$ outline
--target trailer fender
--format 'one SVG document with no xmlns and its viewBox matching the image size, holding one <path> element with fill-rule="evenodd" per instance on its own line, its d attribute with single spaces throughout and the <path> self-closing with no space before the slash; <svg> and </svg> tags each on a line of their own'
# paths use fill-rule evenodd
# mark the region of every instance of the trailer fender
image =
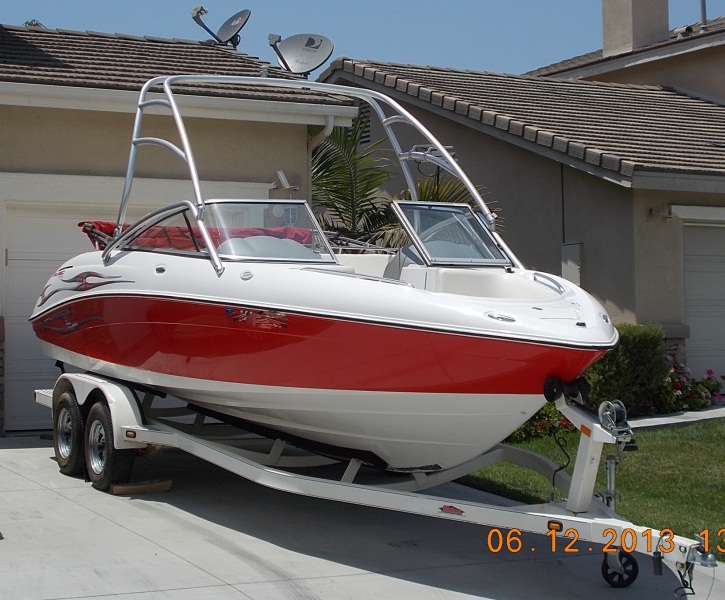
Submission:
<svg viewBox="0 0 725 600">
<path fill-rule="evenodd" d="M 118 449 L 144 448 L 146 443 L 127 440 L 123 434 L 123 427 L 143 427 L 143 418 L 135 397 L 133 393 L 128 387 L 97 376 L 84 373 L 65 373 L 57 379 L 53 393 L 53 408 L 62 393 L 70 387 L 73 389 L 78 402 L 86 415 L 98 392 L 102 394 L 110 409 L 113 426 L 114 447 Z"/>
</svg>

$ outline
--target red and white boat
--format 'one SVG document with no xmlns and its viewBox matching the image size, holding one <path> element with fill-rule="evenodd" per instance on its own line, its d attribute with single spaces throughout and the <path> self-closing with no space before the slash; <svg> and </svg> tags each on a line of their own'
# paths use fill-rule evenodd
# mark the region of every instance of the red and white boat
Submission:
<svg viewBox="0 0 725 600">
<path fill-rule="evenodd" d="M 501 441 L 543 406 L 546 381 L 571 382 L 617 342 L 617 334 L 601 304 L 577 286 L 557 276 L 526 270 L 494 230 L 494 217 L 449 152 L 413 117 L 392 100 L 377 92 L 308 82 L 234 77 L 177 76 L 152 79 L 141 92 L 127 180 L 118 223 L 87 222 L 83 227 L 96 241 L 97 249 L 67 261 L 57 270 L 41 293 L 30 320 L 46 354 L 73 367 L 182 398 L 195 408 L 223 419 L 230 418 L 331 455 L 353 457 L 391 471 L 431 472 L 463 464 Z M 304 88 L 348 96 L 369 103 L 374 113 L 381 116 L 411 190 L 416 190 L 408 163 L 427 160 L 462 180 L 469 187 L 475 206 L 411 201 L 394 202 L 394 208 L 412 243 L 392 252 L 334 252 L 304 200 L 217 200 L 204 198 L 172 87 L 184 83 L 224 84 Z M 150 88 L 162 84 L 166 103 L 178 123 L 182 145 L 173 151 L 186 158 L 196 197 L 156 210 L 131 226 L 123 226 L 138 145 L 144 143 L 171 144 L 138 137 Z M 395 124 L 416 128 L 428 147 L 403 152 L 392 129 Z"/>
</svg>

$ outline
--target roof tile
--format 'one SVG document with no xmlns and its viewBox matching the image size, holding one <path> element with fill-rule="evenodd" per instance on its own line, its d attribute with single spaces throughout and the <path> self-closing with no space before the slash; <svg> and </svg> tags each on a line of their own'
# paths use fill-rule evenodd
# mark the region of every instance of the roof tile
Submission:
<svg viewBox="0 0 725 600">
<path fill-rule="evenodd" d="M 563 153 L 567 153 L 569 145 L 569 140 L 558 135 L 554 135 L 552 142 L 552 148 Z"/>
<path fill-rule="evenodd" d="M 568 154 L 574 158 L 583 159 L 585 155 L 586 147 L 583 143 L 573 141 L 569 143 Z"/>
<path fill-rule="evenodd" d="M 584 160 L 588 163 L 596 165 L 600 165 L 602 161 L 602 157 L 604 152 L 600 150 L 592 148 L 585 149 Z"/>
<path fill-rule="evenodd" d="M 622 160 L 620 166 L 620 172 L 625 175 L 632 176 L 637 165 L 633 162 L 628 160 Z"/>
<path fill-rule="evenodd" d="M 486 110 L 482 110 L 481 122 L 488 125 L 495 125 L 496 120 L 496 116 L 497 116 L 495 112 Z"/>
<path fill-rule="evenodd" d="M 525 123 L 515 120 L 511 120 L 509 127 L 509 132 L 514 135 L 522 137 L 524 131 Z"/>
<path fill-rule="evenodd" d="M 258 76 L 267 68 L 270 77 L 283 78 L 295 77 L 268 63 L 233 50 L 229 47 L 190 41 L 94 32 L 86 32 L 0 25 L 0 81 L 23 83 L 122 90 L 140 90 L 145 82 L 156 76 L 179 74 L 208 74 Z M 348 101 L 318 93 L 299 94 L 290 90 L 276 90 L 226 85 L 222 86 L 186 86 L 187 93 L 268 100 L 337 104 Z"/>
<path fill-rule="evenodd" d="M 499 129 L 508 130 L 511 119 L 510 117 L 503 115 L 497 115 L 494 122 L 494 126 Z"/>
<path fill-rule="evenodd" d="M 661 87 L 510 75 L 379 62 L 347 60 L 333 63 L 321 79 L 343 79 L 360 65 L 385 75 L 394 75 L 409 82 L 402 94 L 428 102 L 442 110 L 469 116 L 472 126 L 492 126 L 513 136 L 628 177 L 637 169 L 717 174 L 725 176 L 725 149 L 721 146 L 725 135 L 725 107 Z"/>
<path fill-rule="evenodd" d="M 555 134 L 548 131 L 538 130 L 536 134 L 536 142 L 541 145 L 549 147 L 552 147 Z"/>
<path fill-rule="evenodd" d="M 465 115 L 467 116 L 471 107 L 470 102 L 457 100 L 455 103 L 455 112 L 458 114 Z"/>
<path fill-rule="evenodd" d="M 535 142 L 537 135 L 537 129 L 528 125 L 525 125 L 523 131 L 523 138 L 529 141 Z"/>
<path fill-rule="evenodd" d="M 602 153 L 601 157 L 600 166 L 606 169 L 614 171 L 619 171 L 620 168 L 621 158 L 617 156 L 610 154 L 606 153 Z"/>
</svg>

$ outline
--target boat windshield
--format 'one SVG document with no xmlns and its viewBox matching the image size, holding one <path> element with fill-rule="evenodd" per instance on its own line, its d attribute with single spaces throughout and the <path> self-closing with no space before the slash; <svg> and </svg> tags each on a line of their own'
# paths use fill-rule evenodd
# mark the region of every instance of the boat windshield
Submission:
<svg viewBox="0 0 725 600">
<path fill-rule="evenodd" d="M 509 260 L 493 236 L 468 204 L 407 202 L 393 202 L 396 212 L 419 254 L 428 265 L 462 265 L 511 264 Z"/>
<path fill-rule="evenodd" d="M 336 262 L 324 236 L 305 201 L 247 201 L 208 200 L 205 205 L 203 220 L 208 236 L 222 260 L 240 259 L 303 262 Z M 124 245 L 124 249 L 167 251 L 198 254 L 208 257 L 209 252 L 194 217 L 188 207 L 176 211 L 163 214 L 152 220 Z"/>
</svg>

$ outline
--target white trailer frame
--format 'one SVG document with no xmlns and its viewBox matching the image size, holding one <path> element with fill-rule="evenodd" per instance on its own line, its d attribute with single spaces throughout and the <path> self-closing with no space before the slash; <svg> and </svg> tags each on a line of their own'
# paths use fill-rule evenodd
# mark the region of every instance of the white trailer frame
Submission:
<svg viewBox="0 0 725 600">
<path fill-rule="evenodd" d="M 265 438 L 216 421 L 210 425 L 204 415 L 182 407 L 175 409 L 153 409 L 154 392 L 146 391 L 143 400 L 138 399 L 137 389 L 123 383 L 86 373 L 64 373 L 58 379 L 53 390 L 35 390 L 36 402 L 54 410 L 63 392 L 72 389 L 78 404 L 88 414 L 90 403 L 106 402 L 111 414 L 114 448 L 121 450 L 137 449 L 152 445 L 177 448 L 254 482 L 277 490 L 314 497 L 510 530 L 552 536 L 552 549 L 559 539 L 558 551 L 580 552 L 575 543 L 586 542 L 605 546 L 602 574 L 611 586 L 624 587 L 637 579 L 638 567 L 631 551 L 654 556 L 656 573 L 661 573 L 662 560 L 673 561 L 683 585 L 690 590 L 695 563 L 715 567 L 714 557 L 706 552 L 701 542 L 674 535 L 665 535 L 622 519 L 593 491 L 604 443 L 621 444 L 624 436 L 602 425 L 595 415 L 562 394 L 556 401 L 557 408 L 582 433 L 572 477 L 550 460 L 540 455 L 500 444 L 484 454 L 455 468 L 429 474 L 415 473 L 399 478 L 374 478 L 358 459 L 350 459 L 335 477 L 294 473 L 288 468 L 343 466 L 339 460 L 300 450 L 281 439 Z M 546 477 L 567 497 L 566 501 L 533 505 L 499 506 L 422 494 L 422 490 L 453 480 L 499 462 L 509 462 L 535 470 Z M 184 416 L 195 415 L 193 422 L 175 419 Z M 57 424 L 54 428 L 54 440 L 58 437 Z M 516 538 L 507 538 L 507 542 L 517 543 Z"/>
</svg>

